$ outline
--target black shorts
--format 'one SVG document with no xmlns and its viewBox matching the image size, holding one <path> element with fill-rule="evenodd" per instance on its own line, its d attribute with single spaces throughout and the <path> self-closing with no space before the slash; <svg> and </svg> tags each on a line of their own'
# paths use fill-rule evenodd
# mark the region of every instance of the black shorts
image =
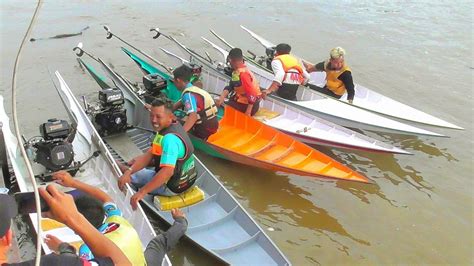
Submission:
<svg viewBox="0 0 474 266">
<path fill-rule="evenodd" d="M 343 96 L 342 95 L 338 95 L 333 92 L 334 91 L 329 90 L 326 86 L 322 88 L 318 86 L 312 84 L 308 84 L 309 88 L 311 88 L 311 89 L 319 92 L 332 97 L 338 99 L 339 99 Z"/>
<path fill-rule="evenodd" d="M 217 132 L 218 128 L 218 122 L 217 117 L 215 117 L 211 119 L 204 122 L 200 124 L 195 124 L 191 131 L 189 133 L 201 139 L 206 140 L 207 140 L 209 136 Z"/>
<path fill-rule="evenodd" d="M 295 101 L 297 100 L 296 95 L 298 89 L 300 85 L 298 84 L 289 84 L 283 83 L 278 89 L 276 92 L 277 95 L 282 98 L 289 100 Z"/>
<path fill-rule="evenodd" d="M 245 113 L 247 109 L 247 104 L 239 103 L 235 101 L 232 99 L 230 99 L 228 103 L 228 105 L 239 111 L 243 113 Z M 257 100 L 254 104 L 252 109 L 251 112 L 251 116 L 252 116 L 259 110 L 260 100 Z"/>
</svg>

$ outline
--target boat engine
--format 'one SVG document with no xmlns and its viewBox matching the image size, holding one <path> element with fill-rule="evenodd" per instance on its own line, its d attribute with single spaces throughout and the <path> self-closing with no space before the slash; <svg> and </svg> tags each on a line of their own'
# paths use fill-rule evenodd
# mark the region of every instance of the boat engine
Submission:
<svg viewBox="0 0 474 266">
<path fill-rule="evenodd" d="M 145 89 L 149 95 L 157 97 L 161 92 L 161 90 L 165 89 L 167 86 L 167 81 L 159 75 L 154 73 L 146 75 L 143 78 L 143 84 L 145 88 Z"/>
<path fill-rule="evenodd" d="M 39 140 L 32 142 L 31 139 L 29 143 L 35 150 L 34 160 L 50 171 L 56 171 L 64 169 L 70 166 L 74 159 L 74 154 L 71 136 L 74 137 L 75 129 L 72 128 L 66 120 L 49 119 L 48 122 L 41 124 L 39 128 L 41 136 Z"/>
<path fill-rule="evenodd" d="M 265 52 L 266 56 L 261 56 L 259 57 L 258 62 L 260 65 L 264 65 L 269 69 L 271 70 L 271 63 L 274 57 L 275 53 L 275 47 L 270 47 L 272 48 L 266 48 Z"/>
<path fill-rule="evenodd" d="M 92 115 L 93 117 L 99 133 L 102 136 L 123 132 L 127 129 L 127 121 L 126 110 L 124 107 L 124 98 L 123 94 L 121 90 L 117 88 L 110 88 L 99 91 L 99 106 L 95 110 L 91 110 L 91 108 L 88 108 L 88 113 Z"/>
</svg>

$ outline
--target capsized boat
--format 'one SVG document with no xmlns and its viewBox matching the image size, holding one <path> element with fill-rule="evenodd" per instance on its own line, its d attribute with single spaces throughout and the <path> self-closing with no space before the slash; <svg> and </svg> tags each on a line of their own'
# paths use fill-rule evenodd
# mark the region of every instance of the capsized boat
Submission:
<svg viewBox="0 0 474 266">
<path fill-rule="evenodd" d="M 266 124 L 290 135 L 296 139 L 305 143 L 322 145 L 343 148 L 347 148 L 363 150 L 404 154 L 410 154 L 403 150 L 387 144 L 320 118 L 277 100 L 273 97 L 269 97 L 263 101 L 260 101 L 260 109 L 254 117 Z M 224 71 L 220 72 L 218 67 L 211 69 L 207 67 L 202 67 L 200 75 L 202 79 L 204 89 L 213 94 L 219 94 L 228 83 L 230 78 Z M 149 74 L 156 73 L 164 78 L 169 80 L 170 78 L 166 73 L 153 66 L 148 62 L 124 48 L 122 49 L 130 58 L 136 62 L 144 74 Z M 174 54 L 164 49 L 161 49 L 167 54 L 183 63 L 190 63 L 189 61 Z M 192 57 L 200 64 L 205 63 L 197 57 Z"/>
<path fill-rule="evenodd" d="M 280 171 L 302 175 L 340 179 L 367 183 L 371 182 L 366 177 L 345 166 L 326 155 L 304 144 L 293 139 L 289 136 L 229 107 L 226 107 L 223 115 L 219 122 L 219 130 L 206 141 L 191 136 L 195 147 L 213 156 L 274 171 Z M 107 75 L 124 94 L 136 94 L 137 90 L 132 84 L 114 71 L 99 58 L 98 60 Z M 175 86 L 167 81 L 168 90 Z"/>
<path fill-rule="evenodd" d="M 322 94 L 304 86 L 299 86 L 297 93 L 298 101 L 292 101 L 281 98 L 281 100 L 298 107 L 307 110 L 316 114 L 317 116 L 346 127 L 355 128 L 379 132 L 410 135 L 421 135 L 441 137 L 447 136 L 399 122 L 388 118 L 367 110 L 365 110 Z M 273 74 L 267 69 L 260 65 L 250 58 L 246 57 L 247 65 L 259 81 L 261 87 L 268 88 L 273 80 Z M 222 38 L 213 31 L 211 31 L 222 40 Z M 214 48 L 218 47 L 223 49 L 214 44 Z"/>
<path fill-rule="evenodd" d="M 455 129 L 463 129 L 463 128 L 407 105 L 372 90 L 364 86 L 355 83 L 355 94 L 353 102 L 353 105 L 363 109 L 404 120 L 434 126 Z M 273 49 L 276 45 L 247 28 L 241 25 L 241 28 L 248 33 L 266 49 Z M 309 83 L 323 88 L 326 84 L 324 72 L 315 72 L 310 73 L 311 77 Z M 347 103 L 347 94 L 345 94 L 337 101 Z M 271 72 L 271 69 L 267 69 Z"/>
<path fill-rule="evenodd" d="M 124 216 L 136 230 L 142 242 L 142 247 L 145 248 L 151 239 L 156 236 L 155 232 L 141 206 L 134 212 L 129 203 L 133 191 L 127 184 L 126 193 L 120 191 L 115 181 L 121 174 L 111 154 L 86 116 L 78 106 L 77 100 L 69 94 L 65 94 L 69 89 L 60 74 L 55 72 L 59 84 L 58 91 L 71 119 L 77 126 L 77 131 L 72 143 L 75 160 L 82 161 L 79 165 L 64 169 L 69 170 L 77 167 L 77 172 L 74 178 L 86 183 L 100 188 L 112 197 Z M 9 119 L 4 109 L 2 96 L 0 96 L 0 117 L 7 155 L 14 172 L 18 187 L 21 192 L 33 191 L 33 186 L 28 176 L 25 162 L 20 153 L 17 140 L 10 130 Z M 53 235 L 64 241 L 68 242 L 77 248 L 83 243 L 80 237 L 63 224 L 47 218 L 41 218 L 42 238 L 47 234 Z M 37 182 L 37 186 L 45 186 L 52 182 L 48 180 L 42 165 L 32 162 L 35 172 L 39 171 Z M 36 231 L 39 230 L 36 215 L 32 212 L 29 216 Z M 42 248 L 46 255 L 52 252 L 43 241 Z M 162 265 L 172 265 L 167 255 L 164 260 Z M 58 186 L 59 190 L 67 191 L 71 189 Z"/>
<path fill-rule="evenodd" d="M 263 230 L 244 209 L 231 194 L 205 166 L 198 158 L 194 157 L 198 177 L 195 184 L 204 192 L 204 200 L 192 205 L 182 208 L 186 215 L 189 223 L 186 235 L 189 239 L 212 255 L 226 263 L 237 265 L 247 264 L 249 260 L 258 265 L 290 265 L 289 261 Z M 149 113 L 144 107 L 144 102 L 132 91 L 124 89 L 125 105 L 127 111 L 127 121 L 132 126 L 148 130 L 131 129 L 125 134 L 111 136 L 106 138 L 107 144 L 113 147 L 121 146 L 122 151 L 115 149 L 116 160 L 127 156 L 131 159 L 133 155 L 139 155 L 149 149 L 153 135 L 149 119 Z M 151 195 L 147 195 L 142 202 L 168 224 L 172 224 L 174 221 L 169 211 L 163 211 L 154 204 L 154 199 Z M 113 79 L 116 84 L 125 84 L 121 77 L 117 75 Z M 63 87 L 64 93 L 71 94 L 69 88 Z M 87 63 L 81 62 L 85 67 L 94 72 Z"/>
</svg>

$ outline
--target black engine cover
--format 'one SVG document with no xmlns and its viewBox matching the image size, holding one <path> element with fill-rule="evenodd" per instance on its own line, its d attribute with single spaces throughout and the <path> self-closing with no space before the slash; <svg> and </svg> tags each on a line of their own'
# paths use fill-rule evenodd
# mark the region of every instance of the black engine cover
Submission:
<svg viewBox="0 0 474 266">
<path fill-rule="evenodd" d="M 167 86 L 167 81 L 157 74 L 150 74 L 143 77 L 143 83 L 145 87 L 146 91 L 153 95 L 157 95 L 161 90 L 166 88 Z"/>
<path fill-rule="evenodd" d="M 116 133 L 124 132 L 127 128 L 127 118 L 125 109 L 110 109 L 112 110 L 107 110 L 100 113 L 96 114 L 95 118 L 95 122 L 98 126 L 99 131 L 100 135 L 108 135 Z"/>
<path fill-rule="evenodd" d="M 74 153 L 72 144 L 62 141 L 51 141 L 49 142 L 40 142 L 35 144 L 36 152 L 35 161 L 42 165 L 51 171 L 56 171 L 64 169 L 70 166 L 73 161 L 74 157 Z"/>
</svg>

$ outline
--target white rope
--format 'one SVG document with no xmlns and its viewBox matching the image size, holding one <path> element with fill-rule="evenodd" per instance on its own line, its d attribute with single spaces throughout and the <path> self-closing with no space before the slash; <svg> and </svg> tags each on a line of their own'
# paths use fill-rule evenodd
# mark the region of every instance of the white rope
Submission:
<svg viewBox="0 0 474 266">
<path fill-rule="evenodd" d="M 41 5 L 42 0 L 38 0 L 38 2 L 35 10 L 27 30 L 20 45 L 16 58 L 13 71 L 12 82 L 12 110 L 14 127 L 16 136 L 21 153 L 26 165 L 29 175 L 31 182 L 33 186 L 36 204 L 37 218 L 37 225 L 38 229 L 37 233 L 35 265 L 38 266 L 40 265 L 41 255 L 42 233 L 41 224 L 41 213 L 40 198 L 37 187 L 35 177 L 33 172 L 32 167 L 25 150 L 22 142 L 21 144 L 21 134 L 19 128 L 17 116 L 16 97 L 16 75 L 18 70 L 18 66 L 22 50 L 31 32 L 35 20 Z"/>
</svg>

